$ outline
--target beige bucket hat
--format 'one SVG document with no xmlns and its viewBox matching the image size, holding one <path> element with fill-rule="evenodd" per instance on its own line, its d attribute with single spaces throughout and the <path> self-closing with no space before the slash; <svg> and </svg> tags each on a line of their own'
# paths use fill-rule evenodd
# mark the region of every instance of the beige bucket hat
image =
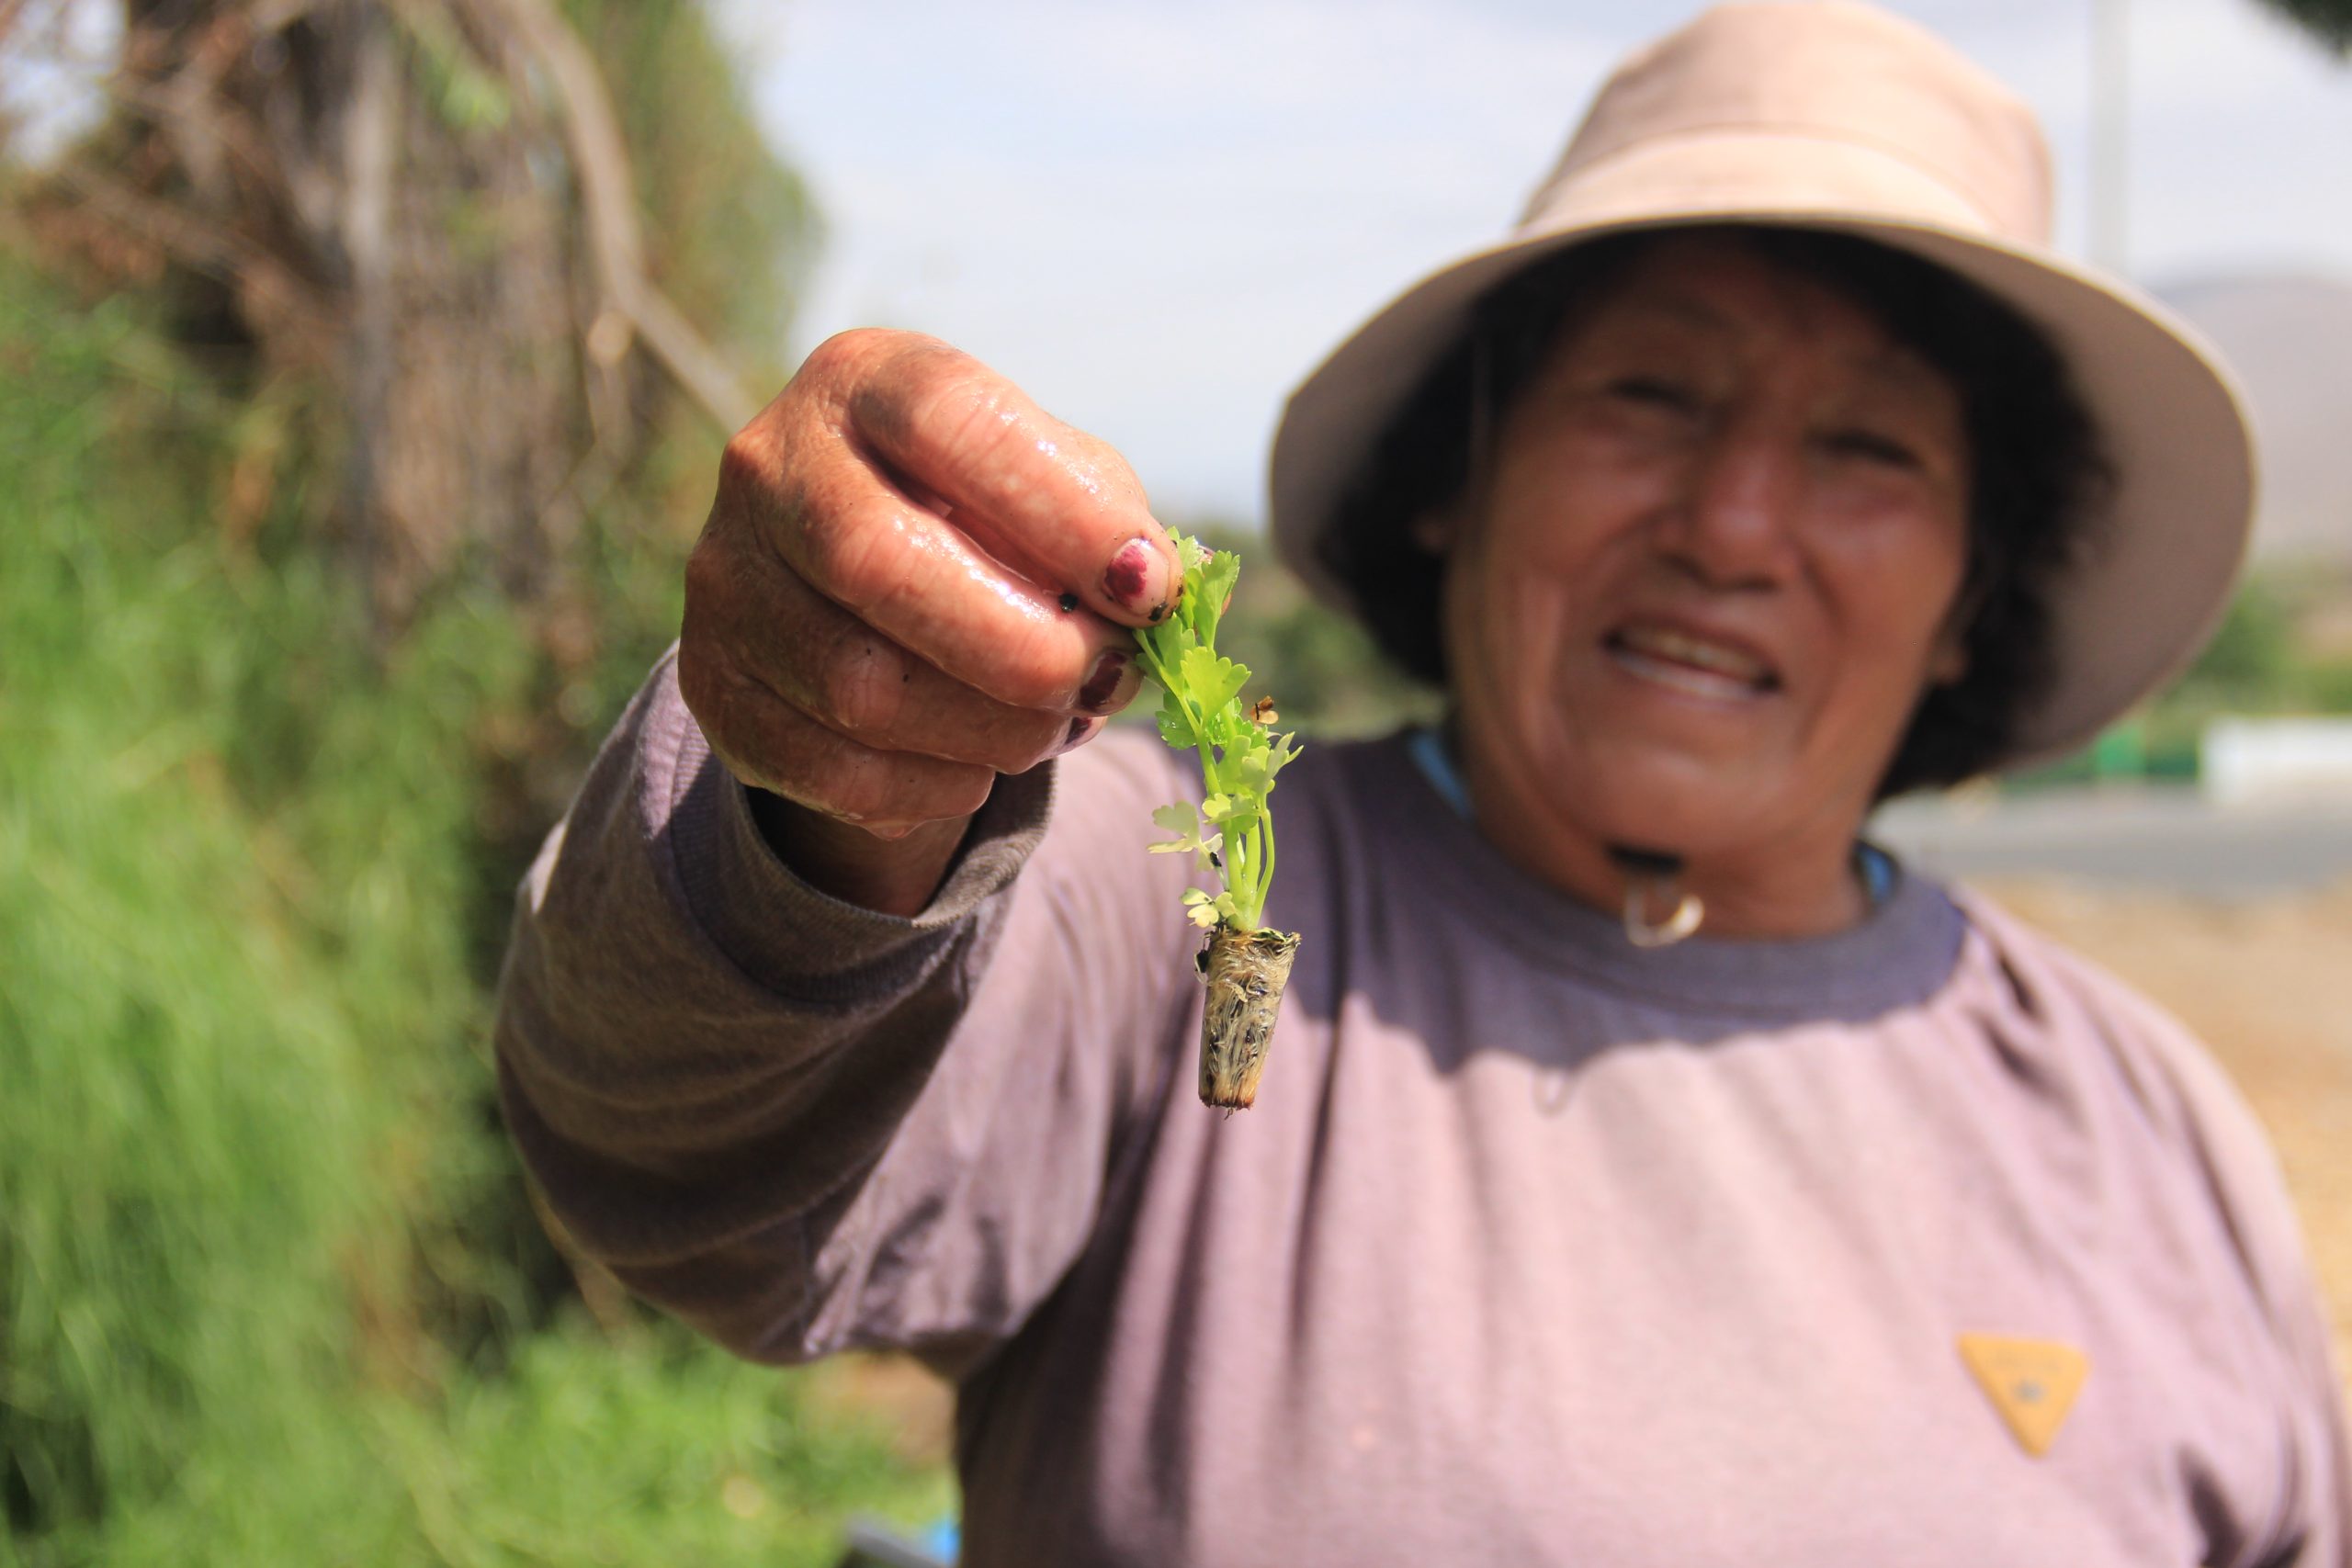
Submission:
<svg viewBox="0 0 2352 1568">
<path fill-rule="evenodd" d="M 1917 254 L 1973 282 L 2041 327 L 2069 366 L 2117 474 L 2107 512 L 2053 605 L 2058 671 L 2049 695 L 2024 718 L 2007 766 L 2061 754 L 2090 738 L 2192 659 L 2224 608 L 2246 545 L 2255 488 L 2252 439 L 2229 373 L 2192 330 L 2130 286 L 2064 260 L 2049 248 L 2051 183 L 2047 150 L 2031 111 L 1986 73 L 1919 26 L 1849 0 L 1722 5 L 1629 59 L 1611 75 L 1510 237 L 1454 261 L 1405 291 L 1338 347 L 1290 397 L 1273 445 L 1271 482 L 1273 536 L 1283 558 L 1328 601 L 1354 614 L 1350 591 L 1317 561 L 1315 547 L 1363 455 L 1426 371 L 1456 340 L 1477 297 L 1513 271 L 1576 243 L 1634 228 L 1745 221 L 1847 231 Z"/>
</svg>

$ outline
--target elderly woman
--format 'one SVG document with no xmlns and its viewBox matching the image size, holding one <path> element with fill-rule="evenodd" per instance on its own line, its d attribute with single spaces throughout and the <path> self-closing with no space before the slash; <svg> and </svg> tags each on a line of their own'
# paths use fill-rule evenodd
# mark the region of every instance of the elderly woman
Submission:
<svg viewBox="0 0 2352 1568">
<path fill-rule="evenodd" d="M 2224 379 L 2158 310 L 2047 251 L 2045 154 L 2029 116 L 1995 84 L 1915 27 L 1854 5 L 1727 6 L 1633 59 L 1610 81 L 1515 235 L 1413 288 L 1341 347 L 1292 400 L 1274 453 L 1275 538 L 1289 559 L 1452 698 L 1443 731 L 1313 749 L 1283 780 L 1283 864 L 1269 917 L 1306 939 L 1256 1110 L 1221 1118 L 1189 1092 L 1200 999 L 1174 857 L 1147 857 L 1151 808 L 1198 786 L 1148 736 L 1102 728 L 1138 688 L 1129 630 L 1167 614 L 1177 560 L 1123 462 L 944 344 L 892 333 L 835 338 L 731 445 L 689 577 L 684 637 L 631 708 L 526 885 L 498 1037 L 512 1131 L 571 1234 L 633 1288 L 747 1356 L 787 1362 L 863 1345 L 907 1347 L 956 1383 L 970 1563 L 2352 1564 L 2352 1479 L 2322 1313 L 2265 1140 L 2199 1047 L 2143 1000 L 1977 901 L 1954 897 L 1863 842 L 1874 803 L 2077 744 L 2183 662 L 2224 600 L 2247 522 L 2248 449 Z"/>
</svg>

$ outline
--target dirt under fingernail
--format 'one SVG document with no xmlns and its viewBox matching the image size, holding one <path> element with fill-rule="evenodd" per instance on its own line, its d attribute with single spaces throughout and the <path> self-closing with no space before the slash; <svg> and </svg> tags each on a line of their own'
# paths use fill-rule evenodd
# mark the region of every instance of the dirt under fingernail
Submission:
<svg viewBox="0 0 2352 1568">
<path fill-rule="evenodd" d="M 1076 706 L 1090 713 L 1100 713 L 1107 707 L 1114 695 L 1130 660 L 1128 653 L 1119 649 L 1111 649 L 1102 654 L 1086 682 L 1078 691 Z"/>
</svg>

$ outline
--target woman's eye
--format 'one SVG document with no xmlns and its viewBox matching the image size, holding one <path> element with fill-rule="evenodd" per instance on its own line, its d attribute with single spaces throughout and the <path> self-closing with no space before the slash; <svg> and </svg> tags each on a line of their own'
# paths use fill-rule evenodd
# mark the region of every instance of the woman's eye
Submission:
<svg viewBox="0 0 2352 1568">
<path fill-rule="evenodd" d="M 1829 433 L 1825 443 L 1832 452 L 1907 470 L 1916 470 L 1923 465 L 1914 449 L 1898 440 L 1866 430 L 1848 429 Z"/>
<path fill-rule="evenodd" d="M 1617 378 L 1608 384 L 1607 390 L 1611 396 L 1621 400 L 1680 412 L 1694 412 L 1699 400 L 1689 389 L 1674 381 L 1653 377 L 1629 376 Z"/>
</svg>

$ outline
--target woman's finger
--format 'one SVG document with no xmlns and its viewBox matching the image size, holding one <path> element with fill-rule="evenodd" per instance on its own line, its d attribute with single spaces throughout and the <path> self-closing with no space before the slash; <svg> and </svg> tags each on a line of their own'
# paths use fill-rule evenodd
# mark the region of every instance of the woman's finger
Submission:
<svg viewBox="0 0 2352 1568">
<path fill-rule="evenodd" d="M 1040 410 L 1019 388 L 978 361 L 934 339 L 898 333 L 875 343 L 853 337 L 840 348 L 843 357 L 860 361 L 845 386 L 845 429 L 873 461 L 918 499 L 936 498 L 959 526 L 990 554 L 1057 595 L 1069 591 L 1097 614 L 1128 626 L 1152 623 L 1165 615 L 1182 578 L 1174 546 L 1151 514 L 1140 483 L 1115 449 Z"/>
<path fill-rule="evenodd" d="M 982 764 L 951 761 L 918 754 L 878 750 L 840 735 L 791 705 L 707 642 L 703 656 L 690 662 L 681 653 L 680 687 L 716 753 L 739 780 L 873 832 L 885 833 L 926 823 L 968 817 L 985 803 L 998 772 Z"/>
<path fill-rule="evenodd" d="M 797 577 L 857 619 L 958 681 L 1009 706 L 1071 711 L 1098 697 L 1106 664 L 1132 660 L 1136 647 L 1128 631 L 1013 569 L 981 547 L 963 527 L 922 506 L 873 473 L 839 470 L 802 481 L 824 489 L 805 498 L 780 531 L 780 552 Z"/>
<path fill-rule="evenodd" d="M 737 665 L 798 710 L 847 738 L 881 751 L 909 751 L 949 761 L 981 763 L 1003 773 L 1024 771 L 1067 744 L 1074 718 L 1114 712 L 1134 697 L 1141 675 L 1125 647 L 1105 651 L 1069 704 L 1042 710 L 1001 703 L 948 675 L 809 588 L 774 556 L 732 557 L 724 569 L 715 567 L 720 553 L 699 551 L 689 568 L 696 589 L 688 596 L 690 636 L 729 648 Z"/>
</svg>

